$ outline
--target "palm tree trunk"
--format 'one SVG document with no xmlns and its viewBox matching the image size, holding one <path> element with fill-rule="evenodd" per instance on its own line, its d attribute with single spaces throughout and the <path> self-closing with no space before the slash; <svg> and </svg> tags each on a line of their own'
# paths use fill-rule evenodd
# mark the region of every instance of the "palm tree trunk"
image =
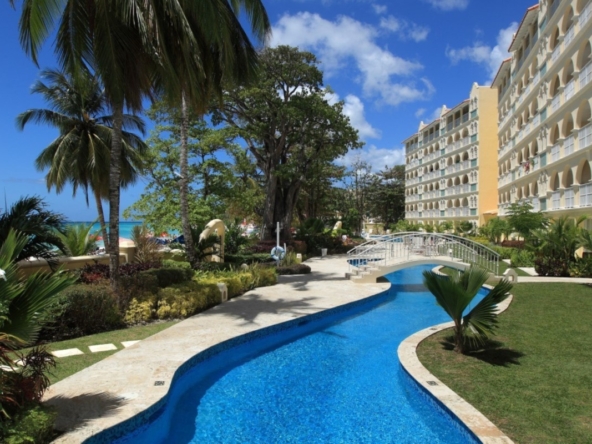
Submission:
<svg viewBox="0 0 592 444">
<path fill-rule="evenodd" d="M 180 151 L 180 172 L 181 176 L 179 181 L 180 189 L 180 205 L 182 224 L 182 229 L 185 242 L 186 251 L 188 260 L 192 266 L 196 265 L 198 261 L 192 236 L 189 217 L 188 192 L 188 123 L 187 106 L 184 93 L 182 97 L 180 135 L 181 142 Z"/>
<path fill-rule="evenodd" d="M 113 133 L 110 157 L 109 188 L 109 250 L 110 282 L 112 290 L 118 295 L 119 283 L 119 223 L 120 201 L 120 178 L 121 174 L 120 167 L 122 144 L 123 104 L 114 104 L 113 109 Z"/>
<path fill-rule="evenodd" d="M 104 245 L 105 251 L 109 251 L 109 244 L 108 233 L 104 215 L 101 197 L 97 190 L 93 190 L 95 198 L 97 209 L 100 226 Z"/>
</svg>

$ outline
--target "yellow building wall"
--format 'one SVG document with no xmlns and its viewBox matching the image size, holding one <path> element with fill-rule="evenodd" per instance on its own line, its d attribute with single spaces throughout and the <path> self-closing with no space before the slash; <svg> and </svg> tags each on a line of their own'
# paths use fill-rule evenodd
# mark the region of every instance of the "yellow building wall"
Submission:
<svg viewBox="0 0 592 444">
<path fill-rule="evenodd" d="M 479 147 L 478 164 L 479 170 L 478 193 L 478 203 L 479 225 L 483 225 L 493 215 L 488 213 L 497 212 L 498 196 L 498 131 L 497 90 L 483 86 L 478 89 L 479 111 Z"/>
</svg>

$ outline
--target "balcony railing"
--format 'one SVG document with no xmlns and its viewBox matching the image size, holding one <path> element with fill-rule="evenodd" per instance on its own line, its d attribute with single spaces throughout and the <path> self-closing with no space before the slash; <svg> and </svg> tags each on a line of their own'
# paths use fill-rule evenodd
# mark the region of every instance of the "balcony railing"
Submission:
<svg viewBox="0 0 592 444">
<path fill-rule="evenodd" d="M 540 122 L 540 116 L 541 115 L 537 114 L 532 118 L 532 123 L 533 127 L 537 127 Z"/>
<path fill-rule="evenodd" d="M 580 14 L 579 19 L 580 29 L 589 21 L 592 16 L 592 3 L 589 3 L 582 13 Z"/>
<path fill-rule="evenodd" d="M 557 145 L 552 146 L 551 151 L 551 161 L 554 162 L 559 160 L 560 151 L 560 147 L 559 144 L 555 144 Z"/>
<path fill-rule="evenodd" d="M 592 124 L 589 124 L 579 130 L 578 137 L 578 149 L 581 150 L 586 148 L 592 145 Z"/>
</svg>

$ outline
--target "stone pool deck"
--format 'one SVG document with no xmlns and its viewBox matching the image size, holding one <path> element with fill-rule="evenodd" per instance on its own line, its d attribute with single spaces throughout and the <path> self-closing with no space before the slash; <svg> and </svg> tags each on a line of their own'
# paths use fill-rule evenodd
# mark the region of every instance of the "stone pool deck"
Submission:
<svg viewBox="0 0 592 444">
<path fill-rule="evenodd" d="M 166 396 L 176 370 L 192 357 L 219 343 L 247 333 L 360 300 L 384 291 L 391 286 L 387 283 L 356 284 L 344 278 L 348 268 L 345 256 L 332 256 L 306 261 L 313 271 L 310 275 L 280 276 L 278 286 L 259 288 L 177 324 L 112 355 L 101 361 L 51 386 L 43 399 L 58 410 L 56 427 L 67 432 L 53 442 L 70 444 L 79 443 L 104 430 L 129 419 L 158 403 Z M 473 416 L 461 418 L 478 434 L 484 431 L 481 427 L 486 418 L 452 392 L 454 403 L 464 402 Z M 495 439 L 486 442 L 511 442 L 503 434 L 488 427 L 486 434 Z M 421 384 L 430 378 L 430 374 L 415 375 L 412 368 L 406 368 Z M 440 399 L 447 406 L 447 399 Z"/>
</svg>

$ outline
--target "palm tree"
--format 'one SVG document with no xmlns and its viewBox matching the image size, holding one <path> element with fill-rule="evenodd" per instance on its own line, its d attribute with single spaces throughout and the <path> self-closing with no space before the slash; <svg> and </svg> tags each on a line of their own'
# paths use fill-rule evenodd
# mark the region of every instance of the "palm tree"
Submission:
<svg viewBox="0 0 592 444">
<path fill-rule="evenodd" d="M 59 136 L 47 147 L 41 153 L 36 160 L 36 168 L 41 171 L 47 169 L 46 182 L 49 191 L 54 186 L 58 195 L 67 183 L 72 184 L 74 196 L 80 186 L 88 201 L 88 191 L 90 187 L 95 200 L 105 246 L 108 249 L 108 237 L 101 199 L 108 198 L 109 186 L 110 144 L 111 146 L 113 116 L 108 114 L 107 100 L 98 78 L 82 71 L 76 78 L 65 73 L 55 70 L 43 70 L 40 75 L 47 83 L 36 81 L 31 92 L 42 95 L 51 109 L 30 109 L 17 116 L 17 127 L 22 131 L 29 122 L 49 125 L 59 130 Z M 148 149 L 146 145 L 136 134 L 124 130 L 129 129 L 144 133 L 145 128 L 142 119 L 135 115 L 123 114 L 121 165 L 121 187 L 125 188 L 136 181 L 143 167 L 143 157 Z"/>
<path fill-rule="evenodd" d="M 3 277 L 0 281 L 0 305 L 6 310 L 0 318 L 0 342 L 3 349 L 30 344 L 34 342 L 42 326 L 40 322 L 44 317 L 47 311 L 55 302 L 57 295 L 76 281 L 76 277 L 60 272 L 50 274 L 39 272 L 25 278 L 19 277 L 17 262 L 30 241 L 28 236 L 11 228 L 6 238 L 0 241 L 0 269 L 4 271 Z"/>
<path fill-rule="evenodd" d="M 96 249 L 96 236 L 91 233 L 94 222 L 89 224 L 66 225 L 64 229 L 64 233 L 58 233 L 58 235 L 64 244 L 66 249 L 67 254 L 71 257 L 81 256 L 86 255 L 92 252 Z"/>
<path fill-rule="evenodd" d="M 495 287 L 471 310 L 464 317 L 463 314 L 488 278 L 488 271 L 473 266 L 457 276 L 450 277 L 437 274 L 431 271 L 423 271 L 424 284 L 435 297 L 438 303 L 454 321 L 454 350 L 459 353 L 463 353 L 469 345 L 483 345 L 489 335 L 494 333 L 497 323 L 496 306 L 508 297 L 512 286 L 507 280 L 503 279 L 497 283 Z"/>
<path fill-rule="evenodd" d="M 257 57 L 237 17 L 244 8 L 256 34 L 261 30 L 269 30 L 269 23 L 260 0 L 103 0 L 48 2 L 44 0 L 23 0 L 20 28 L 21 45 L 35 62 L 41 45 L 58 25 L 55 49 L 59 60 L 66 70 L 77 75 L 87 66 L 100 76 L 113 113 L 113 125 L 109 177 L 109 214 L 110 272 L 112 288 L 117 292 L 119 272 L 119 246 L 120 156 L 122 145 L 123 112 L 125 107 L 134 111 L 142 109 L 142 99 L 160 88 L 172 103 L 178 103 L 183 97 L 192 105 L 200 104 L 199 108 L 205 109 L 212 91 L 220 90 L 224 81 L 240 80 L 252 72 L 257 65 Z"/>
<path fill-rule="evenodd" d="M 28 240 L 25 245 L 18 249 L 18 255 L 13 259 L 17 262 L 31 257 L 43 258 L 51 262 L 56 256 L 55 249 L 65 253 L 66 249 L 59 235 L 63 228 L 65 220 L 62 215 L 46 209 L 46 205 L 40 197 L 22 197 L 9 208 L 5 209 L 4 213 L 0 214 L 0 246 L 6 242 L 12 230 L 16 230 Z"/>
</svg>

